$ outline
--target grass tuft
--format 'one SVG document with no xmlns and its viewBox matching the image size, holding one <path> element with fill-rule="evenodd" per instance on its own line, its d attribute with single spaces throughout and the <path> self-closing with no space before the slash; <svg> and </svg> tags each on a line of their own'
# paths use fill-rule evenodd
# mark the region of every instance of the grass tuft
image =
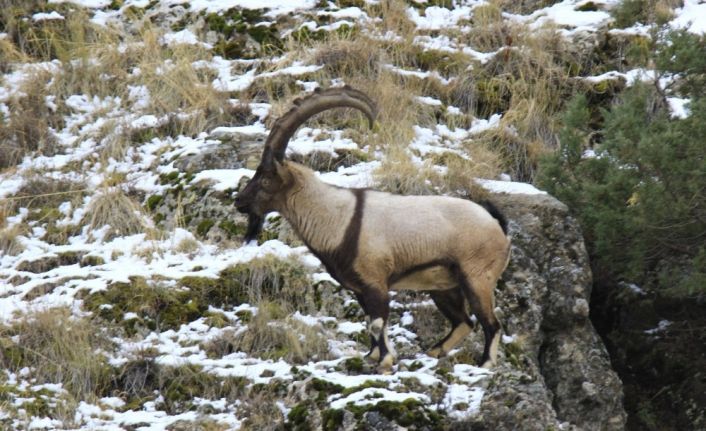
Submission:
<svg viewBox="0 0 706 431">
<path fill-rule="evenodd" d="M 380 73 L 380 69 L 382 64 L 382 51 L 375 49 L 374 43 L 371 47 L 371 41 L 364 43 L 366 39 L 361 36 L 351 38 L 334 37 L 314 46 L 312 57 L 312 63 L 323 66 L 325 71 L 332 76 L 343 76 L 366 75 L 374 76 Z"/>
<path fill-rule="evenodd" d="M 282 359 L 292 362 L 303 364 L 313 360 L 323 360 L 328 359 L 328 344 L 321 328 L 310 326 L 293 318 L 284 318 L 282 307 L 275 302 L 263 301 L 258 304 L 258 312 L 249 321 L 246 329 L 235 334 L 226 333 L 229 340 L 219 340 L 223 350 L 223 344 L 233 351 L 240 351 L 265 359 Z"/>
<path fill-rule="evenodd" d="M 17 224 L 0 230 L 0 254 L 4 255 L 15 256 L 21 253 L 24 249 L 24 245 L 20 242 L 18 238 L 25 230 L 21 225 Z"/>
<path fill-rule="evenodd" d="M 446 152 L 432 156 L 420 163 L 414 162 L 405 149 L 400 147 L 395 147 L 389 150 L 380 167 L 373 172 L 377 189 L 384 191 L 406 195 L 426 195 L 447 194 L 474 199 L 479 199 L 485 196 L 484 190 L 475 183 L 475 178 L 495 178 L 501 172 L 500 165 L 501 161 L 494 153 L 475 141 L 470 141 L 466 145 L 470 150 L 471 157 L 467 159 L 452 152 Z"/>
<path fill-rule="evenodd" d="M 284 260 L 269 256 L 263 258 L 251 260 L 247 265 L 237 265 L 225 270 L 222 275 L 247 288 L 248 302 L 252 304 L 263 302 L 277 302 L 288 314 L 297 310 L 303 313 L 312 314 L 316 313 L 317 307 L 316 295 L 313 291 L 307 270 L 299 261 L 294 259 Z"/>
<path fill-rule="evenodd" d="M 470 32 L 468 34 L 469 44 L 475 49 L 482 52 L 490 52 L 495 51 L 505 46 L 511 45 L 517 29 L 502 18 L 502 11 L 496 1 L 478 6 L 473 9 L 471 20 Z"/>
<path fill-rule="evenodd" d="M 103 240 L 108 241 L 116 237 L 136 234 L 146 232 L 148 228 L 145 217 L 142 213 L 140 205 L 127 195 L 118 187 L 113 187 L 102 190 L 93 197 L 80 224 L 89 226 L 89 230 L 92 231 L 108 226 L 108 230 L 103 235 Z"/>
<path fill-rule="evenodd" d="M 18 164 L 24 156 L 33 153 L 50 156 L 56 152 L 57 140 L 54 134 L 50 128 L 59 129 L 62 122 L 61 118 L 47 106 L 46 98 L 49 94 L 46 88 L 52 73 L 37 68 L 21 84 L 18 93 L 8 102 L 10 115 L 6 122 L 0 120 L 0 169 Z"/>
<path fill-rule="evenodd" d="M 98 396 L 104 394 L 110 383 L 110 368 L 105 357 L 95 352 L 111 346 L 107 338 L 88 320 L 73 316 L 68 308 L 52 308 L 27 315 L 9 327 L 0 327 L 0 362 L 4 368 L 13 372 L 18 372 L 25 367 L 29 369 L 31 377 L 39 383 L 60 383 L 77 400 L 95 401 Z"/>
<path fill-rule="evenodd" d="M 376 189 L 392 193 L 407 195 L 424 195 L 439 194 L 433 184 L 438 182 L 440 174 L 428 161 L 419 165 L 412 160 L 404 148 L 398 147 L 392 147 L 378 169 L 373 173 L 376 184 Z"/>
</svg>

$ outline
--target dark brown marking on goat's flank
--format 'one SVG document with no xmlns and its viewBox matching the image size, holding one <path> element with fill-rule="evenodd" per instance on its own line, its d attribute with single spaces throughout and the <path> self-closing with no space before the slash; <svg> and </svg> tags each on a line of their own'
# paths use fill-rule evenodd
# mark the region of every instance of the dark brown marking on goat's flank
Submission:
<svg viewBox="0 0 706 431">
<path fill-rule="evenodd" d="M 414 274 L 414 273 L 438 266 L 449 268 L 454 264 L 451 260 L 443 259 L 437 259 L 428 262 L 412 266 L 400 272 L 395 273 L 391 274 L 388 278 L 388 285 L 391 285 L 410 275 Z"/>
<path fill-rule="evenodd" d="M 363 212 L 365 205 L 366 189 L 350 189 L 356 198 L 356 202 L 353 215 L 346 230 L 341 244 L 334 251 L 323 251 L 314 249 L 307 243 L 308 248 L 312 251 L 315 256 L 321 260 L 329 273 L 341 284 L 355 292 L 363 292 L 368 289 L 358 273 L 353 269 L 353 264 L 358 254 Z"/>
</svg>

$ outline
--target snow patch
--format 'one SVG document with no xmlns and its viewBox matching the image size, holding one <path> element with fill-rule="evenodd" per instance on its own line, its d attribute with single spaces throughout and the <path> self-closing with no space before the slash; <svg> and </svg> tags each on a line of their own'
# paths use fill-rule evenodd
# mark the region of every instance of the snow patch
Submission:
<svg viewBox="0 0 706 431">
<path fill-rule="evenodd" d="M 41 21 L 52 20 L 62 20 L 66 19 L 62 15 L 55 11 L 53 11 L 49 13 L 37 13 L 32 16 L 33 21 L 37 22 Z"/>
<path fill-rule="evenodd" d="M 202 181 L 208 181 L 212 183 L 210 187 L 218 191 L 223 191 L 237 187 L 238 184 L 241 179 L 246 176 L 252 178 L 255 172 L 254 170 L 243 168 L 237 169 L 223 169 L 205 170 L 200 172 L 195 175 L 191 182 L 192 184 L 196 184 Z"/>
<path fill-rule="evenodd" d="M 546 195 L 547 193 L 534 187 L 533 185 L 526 183 L 502 181 L 483 179 L 476 179 L 477 183 L 487 190 L 496 193 L 514 194 L 537 195 Z"/>
<path fill-rule="evenodd" d="M 706 3 L 700 0 L 683 0 L 683 7 L 675 10 L 676 17 L 669 23 L 669 26 L 675 29 L 685 29 L 692 33 L 699 34 L 706 34 Z"/>
</svg>

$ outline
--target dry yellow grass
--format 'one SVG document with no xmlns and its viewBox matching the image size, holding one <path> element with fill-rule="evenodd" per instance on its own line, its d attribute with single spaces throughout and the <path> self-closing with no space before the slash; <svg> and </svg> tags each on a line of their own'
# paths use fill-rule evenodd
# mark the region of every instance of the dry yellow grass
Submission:
<svg viewBox="0 0 706 431">
<path fill-rule="evenodd" d="M 382 52 L 377 48 L 377 44 L 366 37 L 358 35 L 350 36 L 333 35 L 325 41 L 314 44 L 310 54 L 310 61 L 314 64 L 323 66 L 328 75 L 335 77 L 367 76 L 374 77 L 379 73 L 382 66 Z"/>
<path fill-rule="evenodd" d="M 103 239 L 107 241 L 118 236 L 131 235 L 145 232 L 149 229 L 145 217 L 140 206 L 133 199 L 128 196 L 118 187 L 107 187 L 98 192 L 92 199 L 87 209 L 81 224 L 89 226 L 90 231 L 94 231 L 105 226 L 109 226 L 107 231 L 103 234 Z"/>
<path fill-rule="evenodd" d="M 0 10 L 0 19 L 4 24 L 3 29 L 8 35 L 9 39 L 17 46 L 18 50 L 29 58 L 39 61 L 48 61 L 56 58 L 62 60 L 70 59 L 76 46 L 82 46 L 93 38 L 97 26 L 90 24 L 86 10 L 71 6 L 64 8 L 65 19 L 59 20 L 44 20 L 40 21 L 28 20 L 26 16 L 31 16 L 34 12 L 48 9 L 46 2 L 34 0 L 26 1 L 9 0 L 4 2 Z"/>
<path fill-rule="evenodd" d="M 495 178 L 501 171 L 501 160 L 494 152 L 484 147 L 482 143 L 470 140 L 466 145 L 470 150 L 471 158 L 466 159 L 453 152 L 449 152 L 433 155 L 420 164 L 414 162 L 404 148 L 400 147 L 391 148 L 381 165 L 374 173 L 376 188 L 385 191 L 407 195 L 422 195 L 447 194 L 475 199 L 482 199 L 485 194 L 482 189 L 475 183 L 475 178 Z"/>
<path fill-rule="evenodd" d="M 15 63 L 26 63 L 32 60 L 30 57 L 19 49 L 16 45 L 6 38 L 0 38 L 0 58 L 5 59 L 0 65 L 0 73 L 5 73 L 9 71 L 10 64 Z"/>
<path fill-rule="evenodd" d="M 192 254 L 196 252 L 200 249 L 200 243 L 196 240 L 192 238 L 184 238 L 178 242 L 175 246 L 174 250 L 179 253 Z"/>
<path fill-rule="evenodd" d="M 227 339 L 218 340 L 217 343 L 229 343 L 234 351 L 242 351 L 254 356 L 269 359 L 282 359 L 297 363 L 306 363 L 313 360 L 324 360 L 329 358 L 327 338 L 323 333 L 323 328 L 308 325 L 291 317 L 283 317 L 283 309 L 278 303 L 267 301 L 262 301 L 257 303 L 258 311 L 247 323 L 247 328 L 235 334 L 228 332 L 223 336 Z"/>
<path fill-rule="evenodd" d="M 421 195 L 438 194 L 439 192 L 434 185 L 439 182 L 440 174 L 434 168 L 429 160 L 420 166 L 413 161 L 408 154 L 405 148 L 398 146 L 395 147 L 390 147 L 385 158 L 379 168 L 375 170 L 373 174 L 376 185 L 376 189 L 393 193 L 408 195 Z"/>
<path fill-rule="evenodd" d="M 516 27 L 503 19 L 501 9 L 497 2 L 490 2 L 474 8 L 471 20 L 471 29 L 468 35 L 468 41 L 471 47 L 482 52 L 492 52 L 504 46 L 510 46 L 513 42 L 513 38 L 518 31 Z"/>
<path fill-rule="evenodd" d="M 18 236 L 26 232 L 26 228 L 20 225 L 15 225 L 13 226 L 0 229 L 0 253 L 4 255 L 14 256 L 20 254 L 24 249 L 24 247 L 18 239 Z"/>
<path fill-rule="evenodd" d="M 526 140 L 506 128 L 498 128 L 486 132 L 478 136 L 479 142 L 487 147 L 500 158 L 503 171 L 510 174 L 513 180 L 530 182 L 536 172 L 536 164 L 541 154 L 546 150 L 545 143 L 537 140 L 531 141 Z"/>
<path fill-rule="evenodd" d="M 276 387 L 265 385 L 259 387 L 255 384 L 242 399 L 243 404 L 239 411 L 242 421 L 242 431 L 250 431 L 271 430 L 276 429 L 277 425 L 285 422 L 285 418 L 282 411 L 277 404 L 278 401 L 286 401 L 286 394 L 279 393 Z"/>
<path fill-rule="evenodd" d="M 415 24 L 410 20 L 407 14 L 407 2 L 400 0 L 382 0 L 377 6 L 368 8 L 368 15 L 381 18 L 380 26 L 378 27 L 381 32 L 392 32 L 407 43 L 411 41 L 414 35 L 416 28 Z"/>
<path fill-rule="evenodd" d="M 108 348 L 110 344 L 107 338 L 97 331 L 90 321 L 73 316 L 69 308 L 54 308 L 35 312 L 25 316 L 10 327 L 0 327 L 0 339 L 4 345 L 0 353 L 0 361 L 5 369 L 17 372 L 22 368 L 29 367 L 30 375 L 39 383 L 62 383 L 64 388 L 77 400 L 95 401 L 102 392 L 109 384 L 110 367 L 102 356 L 96 354 L 96 350 Z"/>
<path fill-rule="evenodd" d="M 108 165 L 111 159 L 118 161 L 123 160 L 131 144 L 128 134 L 128 127 L 124 124 L 120 124 L 114 120 L 107 120 L 97 133 L 95 138 L 101 143 L 99 152 L 102 165 Z"/>
<path fill-rule="evenodd" d="M 501 160 L 496 154 L 475 141 L 470 141 L 466 144 L 470 158 L 464 158 L 452 152 L 444 153 L 432 159 L 436 164 L 440 164 L 446 167 L 446 171 L 440 179 L 438 187 L 446 194 L 467 197 L 477 201 L 481 199 L 487 194 L 476 184 L 475 179 L 479 178 L 494 179 L 501 173 Z"/>
<path fill-rule="evenodd" d="M 210 69 L 193 67 L 193 63 L 198 60 L 209 60 L 212 56 L 204 48 L 192 45 L 178 45 L 168 48 L 161 43 L 163 32 L 152 28 L 147 28 L 138 36 L 143 43 L 140 48 L 138 65 L 141 72 L 139 80 L 149 91 L 151 112 L 160 115 L 175 113 L 184 113 L 172 134 L 195 134 L 214 126 L 224 120 L 228 98 L 226 93 L 216 91 L 211 83 L 214 77 Z"/>
<path fill-rule="evenodd" d="M 297 310 L 306 313 L 316 313 L 317 309 L 315 299 L 312 294 L 311 283 L 307 271 L 297 259 L 290 259 L 284 260 L 269 256 L 263 258 L 251 260 L 248 264 L 247 271 L 239 271 L 231 276 L 248 288 L 248 302 L 253 304 L 270 301 L 275 302 L 288 314 Z"/>
<path fill-rule="evenodd" d="M 0 228 L 6 227 L 7 223 L 7 218 L 16 214 L 17 207 L 16 204 L 16 200 L 8 199 L 0 199 Z"/>
<path fill-rule="evenodd" d="M 407 19 L 405 2 L 397 1 L 387 1 L 368 9 L 369 14 L 382 16 L 381 28 L 395 31 L 399 35 L 405 35 L 407 42 L 391 43 L 366 36 L 363 32 L 337 33 L 333 32 L 323 40 L 302 44 L 290 39 L 286 46 L 290 58 L 303 59 L 306 64 L 314 64 L 324 66 L 321 70 L 307 75 L 307 80 L 314 80 L 324 87 L 330 86 L 333 80 L 339 80 L 372 96 L 377 104 L 379 115 L 376 122 L 375 133 L 368 133 L 366 120 L 361 115 L 342 115 L 338 112 L 324 112 L 309 123 L 313 126 L 344 129 L 362 145 L 370 145 L 371 150 L 390 146 L 407 145 L 414 136 L 412 126 L 423 122 L 429 113 L 422 109 L 416 109 L 414 97 L 423 94 L 430 84 L 417 78 L 401 76 L 387 68 L 392 64 L 413 64 L 420 51 L 411 44 L 415 26 Z M 255 97 L 253 93 L 262 95 L 273 104 L 270 118 L 275 119 L 291 107 L 291 99 L 301 94 L 301 88 L 295 84 L 293 77 L 276 77 L 256 84 L 249 97 Z M 289 64 L 284 63 L 274 67 L 283 67 Z"/>
<path fill-rule="evenodd" d="M 51 178 L 35 171 L 24 171 L 23 176 L 25 181 L 22 187 L 12 196 L 0 201 L 0 226 L 5 223 L 7 217 L 15 214 L 16 209 L 22 207 L 29 209 L 26 220 L 38 223 L 47 229 L 43 240 L 53 244 L 65 244 L 68 237 L 76 233 L 76 227 L 71 225 L 61 225 L 57 222 L 66 217 L 59 209 L 61 204 L 68 202 L 72 208 L 79 208 L 87 191 L 86 183 Z M 12 248 L 16 245 L 12 237 L 31 231 L 28 223 L 23 222 L 4 232 L 6 245 L 16 252 L 21 249 Z"/>
<path fill-rule="evenodd" d="M 504 48 L 482 67 L 458 89 L 457 96 L 465 107 L 473 108 L 482 118 L 502 111 L 501 128 L 491 133 L 490 148 L 505 160 L 504 164 L 516 180 L 529 181 L 533 179 L 538 155 L 545 149 L 555 148 L 556 115 L 563 107 L 563 103 L 574 90 L 576 83 L 571 76 L 587 72 L 584 68 L 591 67 L 590 60 L 583 57 L 551 27 L 532 31 L 525 27 L 517 27 L 512 46 Z M 462 87 L 473 87 L 473 97 L 462 98 L 462 94 L 471 94 Z M 514 135 L 507 132 L 507 127 L 515 131 Z"/>
<path fill-rule="evenodd" d="M 87 190 L 85 183 L 48 177 L 37 171 L 31 171 L 23 172 L 24 183 L 20 189 L 12 196 L 6 199 L 8 215 L 19 206 L 24 207 L 30 210 L 29 217 L 34 220 L 45 221 L 59 216 L 58 208 L 61 203 L 69 201 L 73 206 L 79 205 Z"/>
<path fill-rule="evenodd" d="M 9 121 L 0 121 L 0 169 L 15 165 L 21 161 L 24 156 L 33 153 L 48 155 L 53 155 L 55 151 L 57 142 L 54 133 L 48 128 L 61 129 L 63 119 L 47 106 L 46 99 L 49 94 L 46 88 L 47 84 L 51 79 L 52 74 L 43 69 L 37 68 L 27 76 L 20 86 L 18 94 L 14 95 L 8 102 L 9 113 Z"/>
</svg>

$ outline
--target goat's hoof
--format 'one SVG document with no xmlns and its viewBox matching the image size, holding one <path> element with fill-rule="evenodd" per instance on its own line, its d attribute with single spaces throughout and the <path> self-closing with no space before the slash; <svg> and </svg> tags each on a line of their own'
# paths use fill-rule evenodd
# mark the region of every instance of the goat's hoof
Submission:
<svg viewBox="0 0 706 431">
<path fill-rule="evenodd" d="M 384 375 L 388 375 L 393 373 L 393 367 L 394 359 L 391 354 L 387 354 L 380 362 L 378 365 L 377 370 L 378 373 Z"/>
<path fill-rule="evenodd" d="M 494 361 L 489 359 L 490 360 L 486 360 L 486 361 L 479 364 L 479 368 L 488 369 L 490 369 L 494 367 L 495 366 L 495 362 Z"/>
</svg>

